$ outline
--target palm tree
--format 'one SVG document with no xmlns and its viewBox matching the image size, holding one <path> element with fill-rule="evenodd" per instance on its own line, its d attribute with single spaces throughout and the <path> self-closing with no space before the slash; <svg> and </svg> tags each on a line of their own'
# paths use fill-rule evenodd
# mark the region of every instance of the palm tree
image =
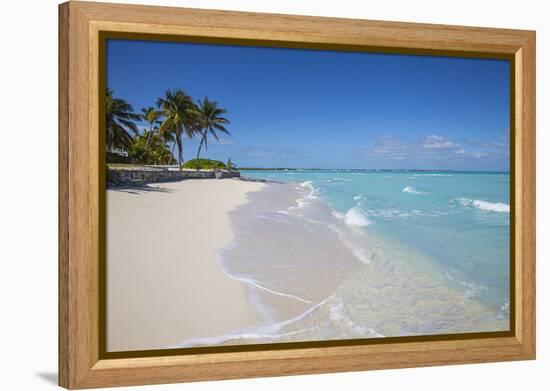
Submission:
<svg viewBox="0 0 550 391">
<path fill-rule="evenodd" d="M 108 149 L 117 148 L 127 149 L 130 145 L 132 141 L 131 131 L 135 136 L 138 132 L 137 127 L 133 120 L 139 120 L 140 116 L 134 113 L 132 105 L 127 102 L 123 99 L 115 98 L 111 89 L 107 88 L 106 93 L 106 144 Z"/>
<path fill-rule="evenodd" d="M 222 125 L 230 124 L 230 121 L 222 116 L 227 113 L 227 110 L 220 108 L 217 102 L 209 100 L 206 96 L 202 102 L 199 100 L 197 105 L 192 109 L 198 125 L 200 129 L 201 139 L 197 153 L 197 161 L 198 161 L 203 144 L 207 151 L 208 134 L 212 135 L 216 141 L 219 141 L 218 135 L 216 134 L 216 130 L 224 133 L 230 135 L 229 131 Z"/>
<path fill-rule="evenodd" d="M 170 162 L 173 158 L 173 153 L 175 145 L 175 140 L 173 134 L 166 132 L 156 135 L 162 140 L 169 150 L 169 155 L 168 155 L 164 157 L 159 157 L 159 159 L 157 163 L 156 164 L 160 163 L 165 164 L 170 164 Z M 163 158 L 167 158 L 166 160 Z"/>
<path fill-rule="evenodd" d="M 192 121 L 189 114 L 189 109 L 193 106 L 192 98 L 180 89 L 167 90 L 164 97 L 157 99 L 157 106 L 161 109 L 162 114 L 165 118 L 162 122 L 159 128 L 159 133 L 161 136 L 168 132 L 174 133 L 178 150 L 178 161 L 180 169 L 182 168 L 182 137 L 184 130 L 188 137 L 192 137 L 195 131 Z"/>
<path fill-rule="evenodd" d="M 147 148 L 149 144 L 151 137 L 156 129 L 158 129 L 154 127 L 155 124 L 159 124 L 159 120 L 162 115 L 162 112 L 156 110 L 152 107 L 148 107 L 146 108 L 142 108 L 142 113 L 140 116 L 143 120 L 149 123 L 149 132 L 148 130 L 145 146 Z"/>
</svg>

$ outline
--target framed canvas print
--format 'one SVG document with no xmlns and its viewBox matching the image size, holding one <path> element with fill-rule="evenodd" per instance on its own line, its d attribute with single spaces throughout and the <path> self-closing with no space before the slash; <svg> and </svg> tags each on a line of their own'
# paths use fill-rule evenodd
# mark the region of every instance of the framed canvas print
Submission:
<svg viewBox="0 0 550 391">
<path fill-rule="evenodd" d="M 527 31 L 79 2 L 60 4 L 60 176 L 60 306 L 59 384 L 68 388 L 83 388 L 528 359 L 535 359 L 535 32 Z"/>
</svg>

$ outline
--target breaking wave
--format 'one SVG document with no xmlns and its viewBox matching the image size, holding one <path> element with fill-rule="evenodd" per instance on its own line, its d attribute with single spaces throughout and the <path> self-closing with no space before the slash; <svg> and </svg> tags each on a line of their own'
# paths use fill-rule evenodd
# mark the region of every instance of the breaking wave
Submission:
<svg viewBox="0 0 550 391">
<path fill-rule="evenodd" d="M 402 189 L 402 192 L 411 194 L 422 195 L 428 194 L 428 193 L 418 190 L 411 186 L 407 186 Z"/>
<path fill-rule="evenodd" d="M 510 208 L 509 204 L 498 202 L 494 203 L 482 200 L 475 199 L 475 200 L 470 199 L 466 198 L 458 198 L 455 200 L 463 206 L 469 207 L 473 207 L 477 208 L 481 210 L 496 212 L 503 213 L 510 213 Z"/>
</svg>

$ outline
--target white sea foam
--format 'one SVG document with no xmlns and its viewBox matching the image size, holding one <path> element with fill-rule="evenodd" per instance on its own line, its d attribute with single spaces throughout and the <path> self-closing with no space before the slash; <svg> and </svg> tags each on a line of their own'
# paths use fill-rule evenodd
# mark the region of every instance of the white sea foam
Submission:
<svg viewBox="0 0 550 391">
<path fill-rule="evenodd" d="M 510 208 L 509 204 L 498 202 L 495 203 L 476 199 L 474 200 L 466 198 L 458 198 L 454 199 L 463 206 L 469 207 L 472 206 L 481 210 L 496 212 L 503 213 L 510 213 Z"/>
<path fill-rule="evenodd" d="M 293 318 L 276 323 L 253 328 L 241 329 L 229 334 L 211 337 L 190 339 L 176 345 L 173 347 L 190 347 L 198 345 L 204 345 L 211 346 L 234 340 L 244 339 L 259 340 L 278 340 L 282 338 L 299 334 L 300 334 L 308 330 L 307 329 L 303 329 L 286 333 L 280 333 L 280 330 L 287 326 L 300 320 L 301 320 L 327 303 L 327 302 L 333 298 L 329 296 L 328 298 L 314 305 L 301 314 Z"/>
<path fill-rule="evenodd" d="M 344 217 L 344 220 L 347 225 L 357 227 L 363 227 L 367 226 L 371 224 L 371 222 L 365 214 L 356 206 L 347 211 Z"/>
<path fill-rule="evenodd" d="M 345 215 L 344 214 L 334 210 L 332 210 L 332 214 L 335 218 L 340 219 L 344 219 Z"/>
<path fill-rule="evenodd" d="M 259 218 L 274 221 L 278 223 L 286 224 L 290 224 L 289 220 L 282 217 L 280 218 L 274 217 L 277 215 L 261 214 L 257 214 L 256 217 Z M 278 214 L 284 214 L 288 215 L 290 213 L 286 211 L 277 211 Z"/>
<path fill-rule="evenodd" d="M 168 348 L 178 348 L 191 347 L 199 345 L 208 346 L 212 346 L 231 341 L 242 340 L 253 340 L 278 341 L 317 329 L 319 327 L 302 328 L 297 330 L 281 333 L 281 330 L 290 325 L 298 322 L 325 306 L 328 306 L 329 318 L 334 322 L 344 322 L 348 329 L 353 329 L 360 335 L 371 335 L 375 337 L 384 337 L 384 335 L 377 333 L 374 329 L 357 325 L 347 315 L 342 301 L 335 299 L 332 295 L 314 305 L 296 317 L 275 323 L 249 328 L 237 330 L 229 334 L 210 337 L 198 338 L 190 339 Z"/>
<path fill-rule="evenodd" d="M 342 230 L 341 228 L 334 224 L 330 224 L 326 226 L 336 233 L 343 245 L 347 247 L 353 254 L 358 260 L 365 264 L 371 263 L 371 259 L 369 255 L 367 250 L 363 248 L 359 245 L 351 240 L 347 236 Z M 344 219 L 345 215 L 338 212 L 333 211 L 333 215 L 340 220 Z"/>
<path fill-rule="evenodd" d="M 351 182 L 351 179 L 345 178 L 336 177 L 334 178 L 329 179 L 325 182 L 331 183 L 338 182 Z"/>
<path fill-rule="evenodd" d="M 357 324 L 352 320 L 348 317 L 344 303 L 340 300 L 334 300 L 333 303 L 329 303 L 329 316 L 332 322 L 343 323 L 343 324 L 347 330 L 353 330 L 355 334 L 363 336 L 367 335 L 371 335 L 379 338 L 385 336 L 368 327 L 364 327 Z"/>
<path fill-rule="evenodd" d="M 510 308 L 509 301 L 506 299 L 503 304 L 500 308 L 499 312 L 497 316 L 498 319 L 504 319 L 509 318 L 509 310 Z"/>
<path fill-rule="evenodd" d="M 300 214 L 296 214 L 287 210 L 278 210 L 278 214 L 298 216 L 311 223 L 320 224 L 327 227 L 337 234 L 342 243 L 351 250 L 354 256 L 363 263 L 367 264 L 371 262 L 371 259 L 366 250 L 348 240 L 340 228 L 333 224 L 328 224 L 324 221 L 307 218 Z M 343 221 L 346 225 L 354 227 L 363 227 L 372 223 L 364 213 L 356 206 L 348 210 L 345 214 L 337 211 L 331 208 L 331 214 L 337 219 Z M 311 192 L 315 191 L 309 180 L 300 184 L 300 186 L 313 189 Z M 298 203 L 304 205 L 310 203 L 298 200 Z M 288 208 L 291 210 L 299 208 L 301 206 Z"/>
<path fill-rule="evenodd" d="M 372 216 L 385 218 L 388 219 L 396 218 L 401 217 L 405 217 L 403 211 L 396 209 L 368 209 L 368 214 Z"/>
<path fill-rule="evenodd" d="M 479 296 L 483 291 L 487 291 L 488 289 L 486 286 L 464 281 L 457 279 L 450 274 L 453 272 L 446 272 L 445 275 L 449 281 L 455 284 L 461 285 L 465 290 L 464 294 L 466 298 L 475 298 Z"/>
<path fill-rule="evenodd" d="M 317 199 L 318 190 L 313 186 L 313 182 L 311 181 L 307 181 L 300 183 L 299 187 L 309 190 L 303 197 L 296 200 L 297 206 L 294 206 L 287 209 L 290 210 L 300 209 L 308 205 L 310 200 L 315 199 Z"/>
<path fill-rule="evenodd" d="M 278 333 L 275 329 L 279 324 L 272 326 L 259 327 L 255 329 L 240 330 L 229 334 L 210 337 L 196 338 L 187 340 L 175 345 L 166 347 L 169 348 L 187 348 L 197 346 L 214 346 L 231 341 L 246 340 L 250 340 L 254 341 L 261 340 L 267 341 L 280 340 L 286 337 L 289 337 L 301 334 L 309 330 L 307 329 L 302 329 L 286 333 Z"/>
<path fill-rule="evenodd" d="M 365 264 L 371 263 L 371 259 L 369 255 L 367 250 L 363 248 L 359 245 L 351 240 L 342 230 L 338 225 L 334 224 L 329 224 L 325 226 L 336 233 L 342 244 L 348 248 L 358 260 Z M 339 220 L 345 220 L 346 215 L 337 211 L 332 210 L 332 215 Z M 322 224 L 326 224 L 323 221 Z"/>
<path fill-rule="evenodd" d="M 359 194 L 355 196 L 352 198 L 356 201 L 362 200 L 364 199 L 364 195 L 363 194 Z"/>
<path fill-rule="evenodd" d="M 313 302 L 304 298 L 294 295 L 287 293 L 281 292 L 274 290 L 262 285 L 250 277 L 238 275 L 232 273 L 227 270 L 226 263 L 224 256 L 222 251 L 218 251 L 217 255 L 218 259 L 218 264 L 225 275 L 232 279 L 239 281 L 254 287 L 261 290 L 268 292 L 272 294 L 289 298 L 305 303 L 309 304 L 313 304 Z M 225 248 L 229 248 L 237 243 L 237 241 L 233 241 L 230 245 Z"/>
<path fill-rule="evenodd" d="M 367 215 L 356 205 L 348 210 L 345 214 L 334 210 L 332 210 L 332 215 L 341 221 L 343 219 L 346 225 L 356 227 L 364 227 L 369 225 L 373 222 L 369 220 Z"/>
<path fill-rule="evenodd" d="M 299 184 L 301 185 L 299 186 L 310 189 L 312 191 L 314 190 L 313 186 L 313 182 L 311 181 L 305 181 Z"/>
<path fill-rule="evenodd" d="M 222 262 L 219 262 L 222 270 L 227 276 L 231 278 L 252 286 L 258 289 L 263 290 L 276 295 L 285 297 L 289 298 L 305 303 L 312 304 L 312 301 L 287 293 L 279 292 L 261 285 L 253 279 L 241 276 L 237 276 L 230 273 L 226 271 L 224 267 Z M 220 254 L 218 258 L 221 258 Z"/>
<path fill-rule="evenodd" d="M 368 216 L 379 217 L 385 219 L 406 219 L 410 218 L 431 217 L 438 217 L 446 215 L 447 213 L 443 211 L 437 210 L 428 211 L 424 211 L 416 209 L 405 210 L 397 209 L 387 209 L 383 208 L 381 209 L 367 209 Z"/>
<path fill-rule="evenodd" d="M 312 304 L 311 300 L 304 299 L 294 295 L 280 292 L 273 290 L 261 285 L 255 281 L 251 279 L 242 277 L 237 277 L 226 273 L 229 277 L 242 282 L 246 283 L 255 287 L 261 290 L 263 290 L 276 295 L 285 297 L 289 298 L 305 303 Z"/>
<path fill-rule="evenodd" d="M 418 190 L 411 186 L 407 186 L 402 189 L 402 192 L 411 194 L 422 195 L 428 194 L 428 193 L 421 191 Z"/>
<path fill-rule="evenodd" d="M 473 203 L 474 206 L 480 209 L 497 212 L 508 213 L 509 213 L 510 209 L 509 205 L 504 203 L 493 203 L 480 200 L 475 200 Z"/>
<path fill-rule="evenodd" d="M 362 262 L 366 264 L 371 263 L 371 259 L 368 257 L 366 249 L 360 248 L 353 251 L 354 256 L 360 260 Z"/>
</svg>

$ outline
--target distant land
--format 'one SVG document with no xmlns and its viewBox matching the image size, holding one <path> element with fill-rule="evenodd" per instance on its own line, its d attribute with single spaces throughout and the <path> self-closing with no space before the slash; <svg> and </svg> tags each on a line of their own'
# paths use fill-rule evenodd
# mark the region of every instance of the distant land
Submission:
<svg viewBox="0 0 550 391">
<path fill-rule="evenodd" d="M 491 173 L 509 173 L 509 171 L 501 171 L 497 170 L 493 171 L 489 170 L 462 170 L 440 169 L 376 169 L 354 168 L 316 168 L 274 167 L 269 168 L 261 167 L 238 167 L 238 170 L 243 171 L 357 171 L 380 172 L 453 172 L 457 173 L 466 172 Z"/>
</svg>

